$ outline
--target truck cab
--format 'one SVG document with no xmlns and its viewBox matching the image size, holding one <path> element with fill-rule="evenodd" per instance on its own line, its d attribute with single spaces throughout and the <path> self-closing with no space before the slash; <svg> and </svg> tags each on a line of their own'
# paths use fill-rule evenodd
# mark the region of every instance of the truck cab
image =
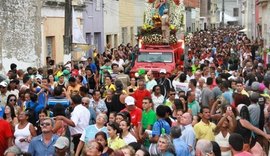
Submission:
<svg viewBox="0 0 270 156">
<path fill-rule="evenodd" d="M 181 59 L 182 53 L 183 55 L 183 50 L 182 46 L 183 42 L 177 42 L 176 44 L 172 45 L 146 45 L 142 44 L 142 45 L 137 56 L 133 67 L 130 72 L 130 77 L 135 77 L 135 73 L 140 69 L 144 69 L 147 71 L 151 70 L 153 73 L 155 78 L 158 78 L 160 69 L 165 69 L 168 75 L 172 74 L 172 73 L 178 65 L 179 66 L 183 65 L 183 61 Z"/>
</svg>

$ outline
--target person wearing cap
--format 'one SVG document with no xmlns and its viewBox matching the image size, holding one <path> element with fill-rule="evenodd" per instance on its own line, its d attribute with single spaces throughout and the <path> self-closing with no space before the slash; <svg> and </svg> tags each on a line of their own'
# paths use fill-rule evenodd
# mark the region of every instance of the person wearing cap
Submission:
<svg viewBox="0 0 270 156">
<path fill-rule="evenodd" d="M 160 69 L 160 77 L 157 81 L 157 85 L 158 83 L 161 87 L 161 92 L 164 97 L 167 97 L 167 95 L 169 91 L 172 87 L 172 83 L 171 83 L 170 79 L 166 78 L 166 69 Z"/>
<path fill-rule="evenodd" d="M 52 132 L 54 125 L 54 120 L 51 118 L 45 118 L 40 124 L 42 132 L 43 133 L 37 136 L 32 139 L 29 145 L 28 152 L 29 153 L 34 156 L 43 156 L 47 155 L 47 156 L 51 155 L 55 155 L 55 147 L 53 146 L 58 138 L 58 136 L 52 133 L 54 132 Z"/>
<path fill-rule="evenodd" d="M 14 94 L 18 99 L 19 97 L 19 90 L 17 89 L 17 85 L 19 85 L 19 80 L 17 79 L 11 79 L 9 84 L 7 88 L 8 90 L 8 94 Z"/>
<path fill-rule="evenodd" d="M 5 80 L 1 82 L 0 85 L 0 106 L 3 107 L 7 104 L 6 101 L 7 103 L 7 98 L 8 96 L 7 91 L 7 87 L 8 85 L 6 81 Z"/>
<path fill-rule="evenodd" d="M 4 156 L 16 156 L 22 154 L 22 152 L 20 148 L 16 146 L 12 146 L 10 147 L 4 152 Z"/>
<path fill-rule="evenodd" d="M 68 138 L 64 137 L 65 136 L 60 136 L 56 141 L 54 145 L 53 145 L 55 148 L 55 155 L 58 156 L 68 156 L 69 154 L 69 150 L 68 152 L 69 148 L 69 142 Z"/>
<path fill-rule="evenodd" d="M 170 19 L 168 13 L 168 9 L 164 9 L 163 14 L 161 18 L 161 22 L 162 26 L 161 24 L 162 34 L 163 42 L 165 43 L 169 43 L 170 31 Z"/>
<path fill-rule="evenodd" d="M 142 110 L 135 105 L 135 101 L 134 97 L 130 96 L 128 96 L 125 98 L 125 102 L 126 108 L 125 108 L 122 110 L 120 111 L 122 112 L 126 111 L 130 113 L 131 119 L 131 121 L 129 122 L 131 122 L 133 126 L 137 127 L 140 122 L 141 122 L 142 116 Z"/>
</svg>

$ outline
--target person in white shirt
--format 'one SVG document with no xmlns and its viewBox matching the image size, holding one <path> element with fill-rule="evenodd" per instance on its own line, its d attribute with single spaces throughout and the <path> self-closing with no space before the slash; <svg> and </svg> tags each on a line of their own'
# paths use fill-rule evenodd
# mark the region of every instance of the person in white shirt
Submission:
<svg viewBox="0 0 270 156">
<path fill-rule="evenodd" d="M 155 79 L 154 78 L 152 71 L 148 71 L 147 74 L 147 76 L 149 80 L 146 84 L 146 89 L 151 92 L 152 92 L 153 87 L 156 85 L 157 85 L 157 83 Z"/>
<path fill-rule="evenodd" d="M 177 94 L 177 96 L 180 91 L 184 91 L 185 93 L 186 94 L 189 88 L 188 83 L 184 82 L 186 81 L 186 74 L 182 73 L 180 73 L 180 74 L 176 76 L 172 82 L 172 84 Z"/>
<path fill-rule="evenodd" d="M 76 153 L 76 150 L 80 140 L 80 138 L 84 130 L 89 124 L 90 117 L 90 113 L 88 109 L 84 106 L 81 103 L 81 96 L 78 94 L 74 95 L 72 95 L 71 98 L 72 102 L 71 107 L 73 107 L 73 110 L 71 114 L 71 118 L 69 119 L 63 116 L 56 116 L 57 120 L 62 120 L 69 125 L 70 133 L 73 138 L 72 143 L 73 141 L 74 147 L 74 153 Z"/>
<path fill-rule="evenodd" d="M 122 69 L 124 69 L 123 64 L 124 64 L 124 60 L 120 58 L 120 57 L 118 53 L 115 53 L 114 56 L 114 61 L 113 59 L 112 64 L 118 64 L 118 66 Z"/>
</svg>

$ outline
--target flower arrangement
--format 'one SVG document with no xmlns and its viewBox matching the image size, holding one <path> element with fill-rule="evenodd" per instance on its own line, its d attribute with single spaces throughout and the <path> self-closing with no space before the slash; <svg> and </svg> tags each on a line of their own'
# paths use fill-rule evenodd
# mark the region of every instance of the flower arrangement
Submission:
<svg viewBox="0 0 270 156">
<path fill-rule="evenodd" d="M 159 14 L 155 14 L 152 18 L 152 20 L 154 24 L 155 27 L 161 27 L 161 18 Z"/>
</svg>

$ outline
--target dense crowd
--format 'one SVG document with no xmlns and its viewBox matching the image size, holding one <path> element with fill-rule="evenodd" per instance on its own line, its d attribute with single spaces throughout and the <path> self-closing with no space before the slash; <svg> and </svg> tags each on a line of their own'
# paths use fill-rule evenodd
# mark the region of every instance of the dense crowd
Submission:
<svg viewBox="0 0 270 156">
<path fill-rule="evenodd" d="M 129 77 L 129 72 L 133 65 L 138 49 L 128 44 L 113 48 L 108 45 L 103 55 L 95 50 L 92 57 L 57 65 L 49 56 L 45 68 L 28 67 L 26 71 L 21 70 L 19 65 L 12 63 L 7 74 L 7 78 L 0 83 L 0 117 L 0 155 L 20 155 L 47 156 L 55 155 L 118 156 L 148 156 L 152 155 L 169 156 L 232 156 L 267 155 L 269 150 L 270 129 L 269 116 L 270 109 L 269 105 L 270 73 L 269 68 L 261 58 L 261 48 L 263 43 L 259 40 L 251 40 L 244 34 L 238 32 L 239 28 L 233 27 L 199 31 L 187 36 L 185 44 L 188 48 L 188 60 L 183 70 L 179 67 L 172 73 L 160 68 L 158 79 L 154 77 L 153 72 L 141 69 L 137 72 L 136 77 Z"/>
</svg>

